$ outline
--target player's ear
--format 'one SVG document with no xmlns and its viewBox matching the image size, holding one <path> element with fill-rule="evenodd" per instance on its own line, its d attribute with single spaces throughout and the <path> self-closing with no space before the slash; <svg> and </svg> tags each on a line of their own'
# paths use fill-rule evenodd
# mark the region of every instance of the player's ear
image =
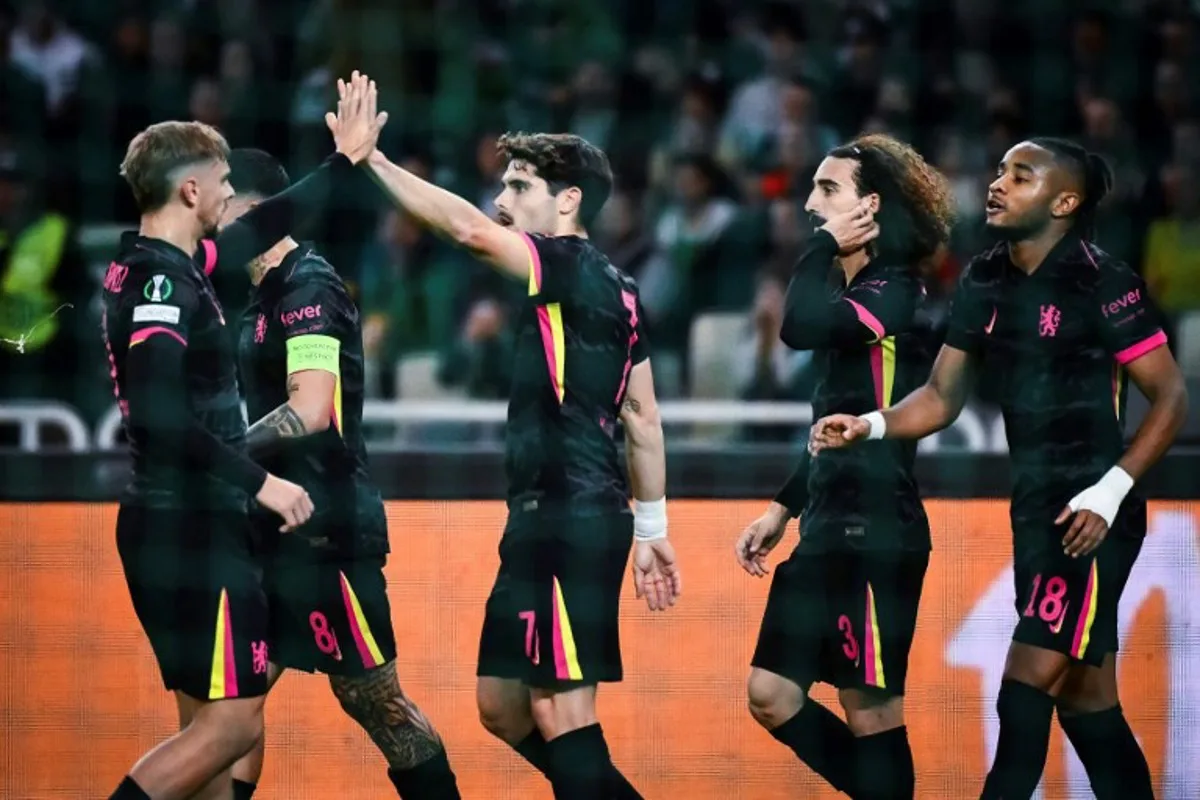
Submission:
<svg viewBox="0 0 1200 800">
<path fill-rule="evenodd" d="M 872 193 L 862 198 L 868 209 L 873 215 L 878 214 L 880 207 L 880 196 L 876 193 Z"/>
<path fill-rule="evenodd" d="M 556 199 L 557 200 L 558 212 L 562 215 L 570 215 L 576 212 L 580 208 L 582 197 L 582 191 L 577 187 L 572 186 L 560 191 Z"/>
<path fill-rule="evenodd" d="M 1081 194 L 1071 191 L 1066 191 L 1059 194 L 1053 201 L 1051 205 L 1051 213 L 1054 218 L 1064 218 L 1069 216 L 1077 210 L 1082 200 Z"/>
<path fill-rule="evenodd" d="M 178 196 L 185 205 L 192 208 L 198 204 L 199 196 L 199 181 L 193 176 L 188 176 L 182 180 L 178 188 Z"/>
</svg>

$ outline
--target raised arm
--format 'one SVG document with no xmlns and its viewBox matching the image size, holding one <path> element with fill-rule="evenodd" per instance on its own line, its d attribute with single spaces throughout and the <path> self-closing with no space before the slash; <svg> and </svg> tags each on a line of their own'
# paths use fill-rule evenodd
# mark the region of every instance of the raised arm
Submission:
<svg viewBox="0 0 1200 800">
<path fill-rule="evenodd" d="M 369 174 L 397 206 L 402 207 L 438 235 L 470 251 L 510 276 L 524 281 L 529 279 L 531 264 L 530 247 L 525 238 L 492 220 L 467 200 L 422 179 L 391 162 L 384 154 L 376 150 L 367 160 Z"/>
<path fill-rule="evenodd" d="M 265 200 L 223 230 L 216 240 L 215 258 L 209 258 L 209 267 L 224 265 L 242 266 L 288 235 L 303 236 L 322 215 L 333 197 L 353 187 L 353 166 L 366 160 L 375 147 L 380 133 L 387 120 L 387 114 L 377 112 L 377 89 L 373 81 L 356 71 L 350 81 L 338 80 L 339 100 L 336 114 L 327 114 L 326 121 L 334 138 L 335 152 L 316 170 L 283 192 Z"/>
</svg>

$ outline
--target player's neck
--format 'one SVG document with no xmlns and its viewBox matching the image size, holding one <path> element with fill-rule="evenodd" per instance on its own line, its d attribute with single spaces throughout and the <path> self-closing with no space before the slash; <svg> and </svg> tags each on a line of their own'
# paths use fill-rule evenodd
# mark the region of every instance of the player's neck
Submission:
<svg viewBox="0 0 1200 800">
<path fill-rule="evenodd" d="M 1009 242 L 1008 247 L 1009 256 L 1013 265 L 1027 274 L 1031 274 L 1039 268 L 1049 254 L 1068 232 L 1068 230 L 1055 230 L 1051 229 L 1033 238 Z"/>
<path fill-rule="evenodd" d="M 841 268 L 844 274 L 845 283 L 848 285 L 858 273 L 867 266 L 870 261 L 870 257 L 865 247 L 855 252 L 844 256 L 837 257 L 838 264 Z"/>
<path fill-rule="evenodd" d="M 587 232 L 580 226 L 573 222 L 561 221 L 556 225 L 554 236 L 558 237 L 563 236 L 571 236 L 583 239 L 589 238 Z"/>
<path fill-rule="evenodd" d="M 299 246 L 291 237 L 285 237 L 268 251 L 250 263 L 250 278 L 253 285 L 258 286 L 267 273 L 281 264 L 288 254 Z"/>
<path fill-rule="evenodd" d="M 175 246 L 190 256 L 195 252 L 203 231 L 193 213 L 185 209 L 172 206 L 168 206 L 159 210 L 145 214 L 141 217 L 139 234 L 144 237 L 160 240 Z"/>
</svg>

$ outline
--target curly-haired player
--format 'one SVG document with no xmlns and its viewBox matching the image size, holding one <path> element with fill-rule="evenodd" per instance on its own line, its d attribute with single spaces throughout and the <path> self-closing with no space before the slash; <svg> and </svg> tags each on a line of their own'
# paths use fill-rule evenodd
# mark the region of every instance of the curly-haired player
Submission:
<svg viewBox="0 0 1200 800">
<path fill-rule="evenodd" d="M 1096 208 L 1112 185 L 1112 173 L 1102 158 L 1068 139 L 1037 138 L 1019 143 L 1007 152 L 988 191 L 987 226 L 1002 241 L 973 260 L 963 273 L 952 306 L 946 340 L 928 382 L 892 408 L 859 416 L 833 415 L 813 426 L 811 447 L 821 459 L 856 440 L 916 440 L 946 427 L 959 415 L 974 375 L 984 366 L 1003 413 L 1013 472 L 1012 520 L 1017 621 L 997 702 L 1000 730 L 993 763 L 982 796 L 991 800 L 1023 800 L 1032 796 L 1043 772 L 1054 713 L 1085 767 L 1098 800 L 1148 800 L 1154 796 L 1147 761 L 1122 712 L 1117 690 L 1118 603 L 1147 531 L 1146 504 L 1133 485 L 1168 449 L 1187 415 L 1187 389 L 1143 280 L 1134 271 L 1090 243 Z M 1125 397 L 1131 379 L 1152 404 L 1128 449 L 1124 445 Z M 868 441 L 863 452 L 884 442 Z"/>
<path fill-rule="evenodd" d="M 749 707 L 754 718 L 836 788 L 855 798 L 912 798 L 914 791 L 914 767 L 903 716 L 905 675 L 930 548 L 929 526 L 912 472 L 916 443 L 887 442 L 854 451 L 836 451 L 815 460 L 807 456 L 764 515 L 749 525 L 736 542 L 736 559 L 751 576 L 766 575 L 766 557 L 782 538 L 790 517 L 801 516 L 802 538 L 791 556 L 779 566 L 773 580 L 748 683 Z M 815 415 L 864 413 L 918 388 L 928 375 L 937 342 L 921 308 L 923 295 L 916 266 L 949 237 L 953 206 L 947 181 L 908 145 L 887 136 L 869 134 L 830 152 L 817 169 L 806 209 L 820 226 L 798 261 L 787 295 L 782 340 L 795 349 L 817 350 L 822 372 L 812 403 Z M 837 686 L 847 722 L 806 695 L 817 680 Z M 830 288 L 830 269 L 840 273 L 837 288 Z"/>
</svg>

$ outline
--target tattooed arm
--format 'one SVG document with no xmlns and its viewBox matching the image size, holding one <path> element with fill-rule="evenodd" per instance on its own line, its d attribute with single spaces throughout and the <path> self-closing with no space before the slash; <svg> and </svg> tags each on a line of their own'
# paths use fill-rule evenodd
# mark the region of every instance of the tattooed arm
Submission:
<svg viewBox="0 0 1200 800">
<path fill-rule="evenodd" d="M 330 676 L 331 687 L 345 712 L 361 725 L 384 756 L 390 769 L 405 770 L 430 760 L 443 750 L 443 744 L 433 727 L 413 701 L 404 694 L 399 684 L 395 662 L 391 661 L 360 676 L 353 677 Z"/>
<path fill-rule="evenodd" d="M 333 399 L 336 386 L 336 376 L 323 370 L 311 369 L 292 373 L 288 377 L 288 401 L 278 407 L 250 426 L 246 438 L 249 455 L 258 462 L 275 452 L 284 440 L 311 435 L 327 429 L 331 423 L 333 412 Z"/>
</svg>

